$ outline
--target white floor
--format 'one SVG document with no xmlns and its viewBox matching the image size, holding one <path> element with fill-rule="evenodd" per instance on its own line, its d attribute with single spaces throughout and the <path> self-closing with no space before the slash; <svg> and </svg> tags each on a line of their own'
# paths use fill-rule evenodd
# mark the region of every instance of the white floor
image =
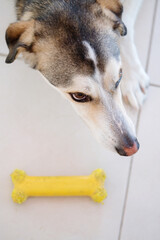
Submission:
<svg viewBox="0 0 160 240">
<path fill-rule="evenodd" d="M 9 23 L 14 21 L 13 0 L 0 0 L 0 77 L 0 182 L 0 240 L 49 240 L 53 239 L 60 240 L 160 240 L 160 149 L 159 145 L 160 121 L 160 70 L 159 66 L 160 44 L 160 0 L 145 0 L 136 23 L 136 42 L 140 57 L 151 78 L 151 83 L 148 99 L 138 117 L 138 136 L 141 146 L 139 151 L 133 158 L 125 158 L 109 152 L 99 145 L 93 138 L 89 130 L 67 102 L 52 88 L 42 78 L 39 73 L 29 68 L 20 59 L 10 65 L 4 63 L 8 50 L 4 40 L 4 33 Z M 88 175 L 93 170 L 100 167 L 107 172 L 106 188 L 108 192 L 108 196 L 103 205 L 92 202 L 89 198 L 31 198 L 21 205 L 14 204 L 11 199 L 12 185 L 9 174 L 16 168 L 25 170 L 30 175 Z"/>
</svg>

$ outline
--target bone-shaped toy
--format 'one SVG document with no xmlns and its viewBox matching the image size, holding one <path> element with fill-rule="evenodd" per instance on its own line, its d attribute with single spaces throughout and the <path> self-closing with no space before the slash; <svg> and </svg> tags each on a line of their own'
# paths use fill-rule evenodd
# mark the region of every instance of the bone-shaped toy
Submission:
<svg viewBox="0 0 160 240">
<path fill-rule="evenodd" d="M 34 176 L 28 176 L 24 171 L 20 170 L 15 170 L 11 175 L 12 180 L 14 185 L 14 188 L 12 193 L 12 197 L 13 201 L 20 204 L 24 202 L 28 197 L 35 196 L 89 196 L 96 202 L 101 202 L 107 197 L 107 193 L 104 187 L 104 182 L 106 177 L 105 173 L 102 169 L 98 169 L 93 171 L 91 175 L 87 176 L 52 176 L 48 177 Z"/>
</svg>

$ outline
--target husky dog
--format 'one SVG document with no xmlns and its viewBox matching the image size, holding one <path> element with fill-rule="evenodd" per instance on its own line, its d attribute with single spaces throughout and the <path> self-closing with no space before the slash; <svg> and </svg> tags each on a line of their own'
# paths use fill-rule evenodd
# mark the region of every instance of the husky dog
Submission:
<svg viewBox="0 0 160 240">
<path fill-rule="evenodd" d="M 127 114 L 123 105 L 122 96 L 133 108 L 138 108 L 144 102 L 146 90 L 149 84 L 149 79 L 142 67 L 137 54 L 133 39 L 134 31 L 134 24 L 138 10 L 140 7 L 142 0 L 127 0 L 123 1 L 117 0 L 16 0 L 17 22 L 10 24 L 6 32 L 6 41 L 9 49 L 9 53 L 6 59 L 6 63 L 12 63 L 21 52 L 26 61 L 34 68 L 40 71 L 49 82 L 69 100 L 79 115 L 83 118 L 94 134 L 97 139 L 104 145 L 124 156 L 129 156 L 137 152 L 139 148 L 139 144 L 137 140 L 134 127 L 132 122 Z M 124 10 L 123 23 L 122 18 L 123 7 Z"/>
</svg>

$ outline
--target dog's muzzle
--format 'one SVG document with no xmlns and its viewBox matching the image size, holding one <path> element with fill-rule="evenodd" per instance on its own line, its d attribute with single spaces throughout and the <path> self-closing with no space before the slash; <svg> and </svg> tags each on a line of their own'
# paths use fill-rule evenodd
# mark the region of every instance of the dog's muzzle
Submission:
<svg viewBox="0 0 160 240">
<path fill-rule="evenodd" d="M 128 142 L 127 140 L 125 145 L 124 143 L 122 147 L 115 147 L 115 148 L 118 153 L 119 154 L 123 156 L 130 156 L 134 154 L 138 151 L 140 145 L 139 144 L 138 140 L 136 139 L 132 140 L 130 138 Z"/>
</svg>

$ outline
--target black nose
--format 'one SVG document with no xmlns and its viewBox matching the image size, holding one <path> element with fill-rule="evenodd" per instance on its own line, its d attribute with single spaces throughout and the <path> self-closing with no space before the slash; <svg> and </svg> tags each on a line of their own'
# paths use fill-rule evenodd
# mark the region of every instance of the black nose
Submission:
<svg viewBox="0 0 160 240">
<path fill-rule="evenodd" d="M 130 140 L 128 144 L 126 144 L 121 147 L 115 147 L 115 148 L 119 155 L 124 156 L 130 156 L 134 154 L 138 151 L 140 145 L 139 144 L 138 140 L 136 139 L 132 140 L 132 141 Z"/>
</svg>

